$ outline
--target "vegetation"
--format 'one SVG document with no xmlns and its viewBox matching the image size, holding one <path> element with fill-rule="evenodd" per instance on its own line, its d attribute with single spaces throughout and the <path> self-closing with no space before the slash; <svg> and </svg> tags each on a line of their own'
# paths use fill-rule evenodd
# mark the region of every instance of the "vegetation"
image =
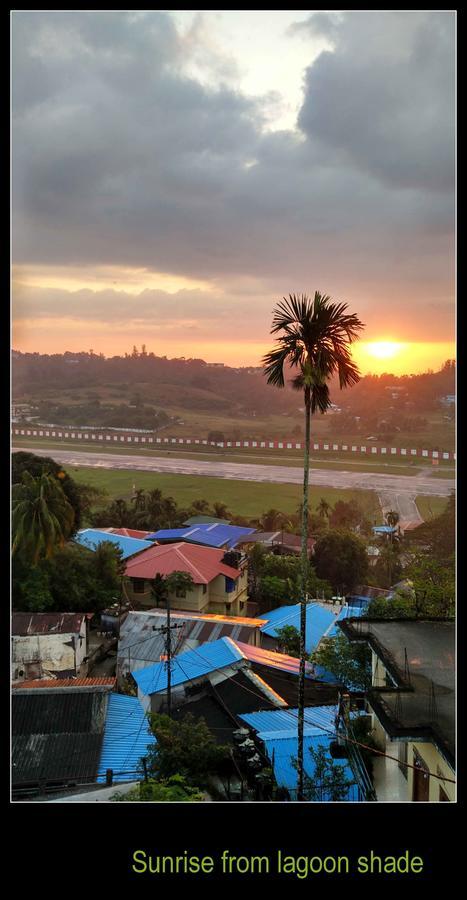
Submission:
<svg viewBox="0 0 467 900">
<path fill-rule="evenodd" d="M 191 787 L 183 776 L 179 775 L 175 775 L 163 780 L 156 780 L 151 778 L 146 781 L 141 781 L 136 787 L 125 793 L 117 793 L 110 798 L 111 802 L 198 802 L 204 800 L 203 794 L 196 788 Z"/>
<path fill-rule="evenodd" d="M 299 603 L 303 595 L 302 568 L 302 562 L 299 557 L 285 554 L 278 555 L 267 552 L 256 544 L 250 552 L 249 556 L 251 569 L 249 591 L 251 598 L 260 603 L 260 612 L 265 612 L 280 605 Z M 305 590 L 312 597 L 331 597 L 332 591 L 328 582 L 318 578 L 313 564 L 307 560 Z"/>
<path fill-rule="evenodd" d="M 286 625 L 276 630 L 275 637 L 276 637 L 279 650 L 284 653 L 294 657 L 299 657 L 300 653 L 300 632 L 295 626 Z"/>
<path fill-rule="evenodd" d="M 344 594 L 351 593 L 358 584 L 365 583 L 369 567 L 366 546 L 362 539 L 350 532 L 336 530 L 325 533 L 317 541 L 314 548 L 314 562 L 318 577 L 329 581 L 335 591 Z"/>
<path fill-rule="evenodd" d="M 209 781 L 209 777 L 222 770 L 230 754 L 230 747 L 216 743 L 204 719 L 196 719 L 191 713 L 187 713 L 181 720 L 177 721 L 166 715 L 150 714 L 150 729 L 157 739 L 157 744 L 148 746 L 148 769 L 154 778 L 162 780 L 181 775 L 189 786 L 205 787 Z"/>
<path fill-rule="evenodd" d="M 336 679 L 346 685 L 349 689 L 360 690 L 365 690 L 371 686 L 371 653 L 367 644 L 350 643 L 343 634 L 339 634 L 335 637 L 322 640 L 319 646 L 312 654 L 311 661 L 324 668 L 334 675 Z"/>
<path fill-rule="evenodd" d="M 312 777 L 304 773 L 304 799 L 313 802 L 337 802 L 346 800 L 349 789 L 354 782 L 347 777 L 345 767 L 341 764 L 335 763 L 324 746 L 318 746 L 317 748 L 309 747 L 309 752 L 313 760 L 314 771 Z M 299 763 L 295 762 L 295 766 L 297 769 Z"/>
<path fill-rule="evenodd" d="M 21 483 L 12 485 L 12 534 L 13 538 L 12 549 L 13 555 L 20 553 L 25 560 L 35 566 L 41 557 L 49 559 L 57 549 L 64 546 L 65 542 L 74 532 L 75 513 L 64 492 L 58 479 L 50 474 L 43 473 L 36 478 L 25 470 L 21 477 Z"/>
<path fill-rule="evenodd" d="M 38 456 L 29 452 L 19 451 L 12 454 L 11 485 L 22 484 L 22 475 L 26 472 L 33 477 L 40 477 L 43 473 L 53 476 L 61 486 L 67 500 L 74 512 L 74 526 L 77 531 L 81 526 L 83 507 L 88 486 L 83 484 L 79 487 L 71 476 L 54 460 L 49 457 Z"/>
<path fill-rule="evenodd" d="M 14 610 L 36 612 L 48 611 L 73 612 L 98 612 L 113 603 L 120 596 L 122 571 L 121 552 L 113 543 L 103 541 L 94 552 L 76 544 L 68 544 L 55 552 L 53 557 L 40 559 L 35 567 L 31 567 L 20 553 L 15 559 L 12 582 L 12 601 Z"/>
</svg>

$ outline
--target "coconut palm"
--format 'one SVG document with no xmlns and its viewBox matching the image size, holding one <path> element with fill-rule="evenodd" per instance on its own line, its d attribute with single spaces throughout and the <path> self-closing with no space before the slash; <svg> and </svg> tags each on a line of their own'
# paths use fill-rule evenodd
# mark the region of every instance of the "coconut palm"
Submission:
<svg viewBox="0 0 467 900">
<path fill-rule="evenodd" d="M 329 380 L 337 372 L 340 389 L 358 382 L 360 374 L 350 355 L 349 345 L 357 339 L 364 326 L 355 314 L 347 314 L 347 304 L 332 302 L 330 297 L 315 292 L 313 301 L 305 295 L 290 295 L 276 305 L 271 332 L 279 335 L 276 348 L 267 353 L 263 360 L 264 370 L 268 383 L 281 388 L 285 386 L 286 366 L 297 372 L 291 382 L 294 389 L 303 392 L 305 408 L 305 439 L 302 518 L 302 591 L 300 625 L 300 656 L 298 714 L 298 800 L 304 800 L 303 761 L 304 694 L 305 679 L 306 577 L 308 562 L 308 494 L 311 416 L 318 411 L 324 414 L 330 405 Z"/>
<path fill-rule="evenodd" d="M 41 555 L 49 559 L 58 547 L 62 547 L 73 532 L 75 513 L 66 497 L 59 481 L 52 475 L 45 473 L 35 478 L 28 472 L 23 472 L 21 483 L 12 486 L 12 531 L 13 539 L 12 550 L 13 554 L 19 552 L 35 566 Z"/>
<path fill-rule="evenodd" d="M 321 518 L 329 518 L 329 515 L 333 507 L 324 499 L 326 498 L 321 498 L 317 508 L 318 513 Z"/>
<path fill-rule="evenodd" d="M 133 497 L 132 498 L 132 502 L 134 503 L 136 512 L 145 510 L 146 504 L 146 498 L 144 489 L 136 489 Z"/>
</svg>

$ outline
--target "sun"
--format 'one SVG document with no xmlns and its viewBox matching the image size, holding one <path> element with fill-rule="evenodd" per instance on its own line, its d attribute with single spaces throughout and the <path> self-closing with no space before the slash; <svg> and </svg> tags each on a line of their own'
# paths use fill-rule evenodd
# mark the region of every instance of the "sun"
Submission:
<svg viewBox="0 0 467 900">
<path fill-rule="evenodd" d="M 387 359 L 392 358 L 398 354 L 403 348 L 404 344 L 398 342 L 388 341 L 382 341 L 369 343 L 366 346 L 367 351 L 370 355 L 379 359 Z"/>
</svg>

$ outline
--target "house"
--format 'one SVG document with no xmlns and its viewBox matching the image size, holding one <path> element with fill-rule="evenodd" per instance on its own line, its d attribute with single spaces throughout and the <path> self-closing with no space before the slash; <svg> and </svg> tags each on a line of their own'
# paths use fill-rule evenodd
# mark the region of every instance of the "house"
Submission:
<svg viewBox="0 0 467 900">
<path fill-rule="evenodd" d="M 253 545 L 259 543 L 266 549 L 273 553 L 280 554 L 297 555 L 301 555 L 301 536 L 288 533 L 281 530 L 270 532 L 254 532 L 239 539 L 237 545 L 240 548 L 246 548 L 250 549 Z M 316 540 L 313 538 L 307 538 L 308 554 L 309 558 L 312 554 Z"/>
<path fill-rule="evenodd" d="M 124 592 L 134 607 L 155 607 L 155 601 L 152 591 L 152 583 L 156 575 L 166 576 L 178 571 L 186 572 L 191 575 L 194 585 L 193 590 L 169 595 L 170 606 L 176 609 L 236 616 L 242 613 L 246 602 L 247 584 L 247 560 L 239 553 L 235 551 L 225 552 L 221 549 L 217 549 L 179 542 L 162 545 L 153 545 L 127 562 L 125 573 Z"/>
<path fill-rule="evenodd" d="M 292 801 L 297 799 L 297 776 L 296 762 L 298 751 L 297 725 L 298 719 L 298 708 L 293 709 L 260 711 L 244 714 L 240 716 L 255 735 L 255 739 L 259 741 L 271 763 L 277 785 L 285 790 Z M 318 791 L 317 801 L 327 802 L 333 799 L 328 790 L 324 789 L 320 790 L 315 780 L 315 763 L 310 750 L 324 749 L 327 759 L 331 759 L 330 747 L 337 734 L 338 705 L 329 705 L 311 709 L 305 708 L 304 725 L 304 756 L 303 760 L 305 776 L 313 780 Z M 343 801 L 357 802 L 365 799 L 366 789 L 370 787 L 367 777 L 364 784 L 362 779 L 357 777 L 347 759 L 333 759 L 334 765 L 342 766 L 348 784 Z"/>
<path fill-rule="evenodd" d="M 151 532 L 146 530 L 131 529 L 125 528 L 98 528 L 97 531 L 101 531 L 104 533 L 109 533 L 126 537 L 142 540 L 146 540 Z"/>
<path fill-rule="evenodd" d="M 188 543 L 228 550 L 235 548 L 241 538 L 253 533 L 255 529 L 239 526 L 226 525 L 219 522 L 207 522 L 209 523 L 194 524 L 183 528 L 161 529 L 149 535 L 147 540 L 153 540 L 159 543 L 177 543 L 182 541 Z"/>
<path fill-rule="evenodd" d="M 300 631 L 300 617 L 301 603 L 283 606 L 262 614 L 262 618 L 267 620 L 266 624 L 261 627 L 261 647 L 273 650 L 278 647 L 277 631 L 285 626 L 291 626 Z M 320 641 L 335 624 L 339 611 L 335 612 L 315 602 L 307 603 L 306 620 L 306 635 L 305 646 L 307 654 L 311 654 L 316 648 Z"/>
<path fill-rule="evenodd" d="M 149 728 L 149 724 L 145 711 L 137 698 L 115 693 L 109 695 L 102 743 L 99 757 L 97 782 L 107 782 L 109 770 L 112 771 L 112 783 L 118 783 L 138 780 L 142 780 L 144 773 L 141 763 L 141 758 L 146 756 L 148 747 L 155 746 L 156 740 Z"/>
<path fill-rule="evenodd" d="M 270 687 L 277 691 L 290 706 L 296 706 L 298 694 L 299 659 L 279 652 L 268 650 L 236 640 L 236 644 L 250 663 L 252 671 L 264 679 Z M 305 662 L 305 684 L 304 693 L 306 706 L 319 706 L 337 703 L 339 690 L 343 687 L 328 673 L 318 666 Z"/>
<path fill-rule="evenodd" d="M 12 636 L 11 675 L 12 681 L 36 679 L 47 677 L 67 677 L 87 674 L 86 662 L 88 643 L 88 622 L 93 614 L 77 613 L 32 613 L 16 612 L 12 617 L 11 638 Z"/>
<path fill-rule="evenodd" d="M 172 653 L 176 655 L 205 643 L 215 641 L 224 636 L 243 642 L 242 646 L 259 645 L 261 637 L 259 629 L 266 620 L 192 612 L 171 611 L 171 624 L 177 626 L 174 636 Z M 138 611 L 130 611 L 120 628 L 117 662 L 117 676 L 120 682 L 130 672 L 160 661 L 165 656 L 165 635 L 162 630 L 166 623 L 166 611 L 157 609 L 148 612 Z"/>
<path fill-rule="evenodd" d="M 51 686 L 17 687 L 12 693 L 12 779 L 13 797 L 16 799 L 34 790 L 60 789 L 66 786 L 95 781 L 98 771 L 109 697 L 115 679 L 110 679 L 105 683 L 95 683 L 95 679 L 85 680 L 89 683 L 75 686 Z"/>
<path fill-rule="evenodd" d="M 385 620 L 361 618 L 357 620 L 347 619 L 339 625 L 350 641 L 366 642 L 372 650 L 372 686 L 367 695 L 367 701 L 372 717 L 375 737 L 385 756 L 374 761 L 374 780 L 378 800 L 392 801 L 455 801 L 455 624 L 453 620 Z"/>
<path fill-rule="evenodd" d="M 115 545 L 122 553 L 122 559 L 125 560 L 147 549 L 150 545 L 146 539 L 141 540 L 135 538 L 113 533 L 109 531 L 88 528 L 79 530 L 73 538 L 73 541 L 94 552 L 103 542 L 109 542 Z"/>
<path fill-rule="evenodd" d="M 187 651 L 174 657 L 171 662 L 171 694 L 174 707 L 181 707 L 190 699 L 199 698 L 226 679 L 235 676 L 240 669 L 250 681 L 252 690 L 266 695 L 271 703 L 276 706 L 287 706 L 286 702 L 261 679 L 249 670 L 248 661 L 234 641 L 227 637 L 223 637 L 218 640 Z M 138 698 L 147 711 L 158 712 L 165 708 L 168 681 L 166 660 L 131 673 L 138 689 Z"/>
</svg>

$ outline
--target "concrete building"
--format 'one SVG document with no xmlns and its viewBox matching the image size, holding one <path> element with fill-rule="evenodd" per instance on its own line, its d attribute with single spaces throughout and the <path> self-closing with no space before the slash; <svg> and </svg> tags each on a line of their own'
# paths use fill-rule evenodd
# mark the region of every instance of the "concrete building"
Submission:
<svg viewBox="0 0 467 900">
<path fill-rule="evenodd" d="M 11 638 L 12 636 L 11 675 L 12 681 L 18 681 L 51 677 L 62 678 L 87 675 L 86 661 L 88 642 L 88 625 L 89 615 L 82 613 L 14 613 L 12 619 Z"/>
<path fill-rule="evenodd" d="M 372 650 L 372 686 L 366 698 L 373 722 L 373 732 L 380 748 L 386 755 L 374 761 L 374 784 L 378 801 L 455 801 L 455 626 L 453 620 L 384 620 L 361 618 L 344 620 L 338 624 L 350 641 L 366 642 Z"/>
<path fill-rule="evenodd" d="M 135 609 L 153 608 L 156 604 L 152 589 L 152 583 L 157 575 L 164 577 L 175 572 L 184 572 L 190 574 L 193 580 L 193 589 L 185 592 L 179 591 L 169 595 L 169 601 L 172 608 L 180 610 L 238 616 L 243 614 L 246 605 L 247 585 L 247 559 L 239 552 L 205 547 L 181 542 L 167 545 L 153 545 L 128 562 L 126 566 L 124 588 L 125 596 Z"/>
</svg>

